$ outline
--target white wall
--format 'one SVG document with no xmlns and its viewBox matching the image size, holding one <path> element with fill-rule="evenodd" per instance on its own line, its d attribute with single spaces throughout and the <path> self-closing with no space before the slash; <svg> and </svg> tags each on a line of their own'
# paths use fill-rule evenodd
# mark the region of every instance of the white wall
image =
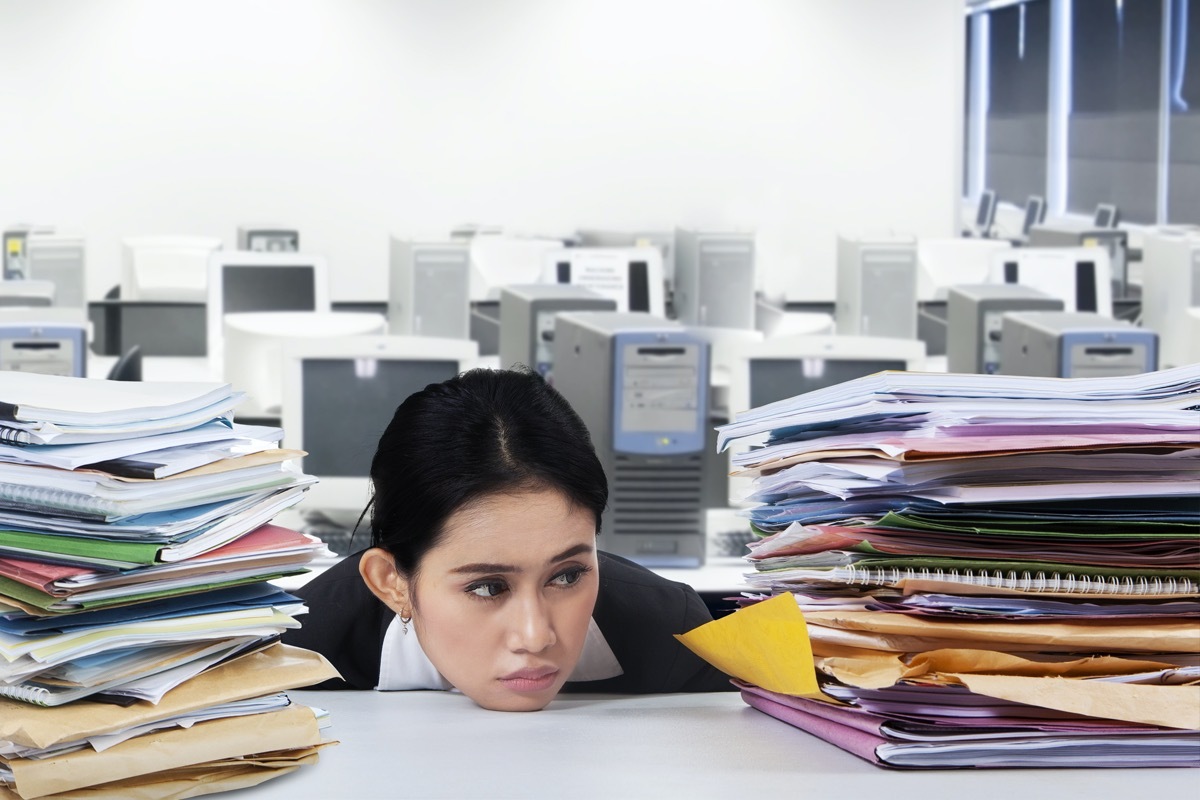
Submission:
<svg viewBox="0 0 1200 800">
<path fill-rule="evenodd" d="M 840 229 L 885 229 L 940 236 L 953 234 L 961 179 L 964 21 L 961 0 L 490 0 L 0 0 L 0 105 L 0 225 L 27 220 L 83 232 L 89 243 L 89 297 L 97 298 L 118 281 L 121 236 L 160 233 L 216 235 L 232 247 L 239 222 L 283 222 L 300 228 L 303 248 L 327 255 L 334 275 L 333 300 L 385 299 L 387 234 L 444 237 L 457 222 L 487 222 L 527 232 L 565 233 L 577 228 L 754 228 L 758 233 L 762 288 L 796 299 L 833 299 L 835 236 Z"/>
</svg>

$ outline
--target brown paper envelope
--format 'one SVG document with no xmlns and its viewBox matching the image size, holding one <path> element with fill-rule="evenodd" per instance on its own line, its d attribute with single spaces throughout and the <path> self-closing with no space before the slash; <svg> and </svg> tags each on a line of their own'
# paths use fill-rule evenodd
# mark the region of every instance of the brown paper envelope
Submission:
<svg viewBox="0 0 1200 800">
<path fill-rule="evenodd" d="M 221 760 L 163 772 L 158 772 L 97 786 L 87 787 L 44 796 L 40 800 L 176 800 L 250 787 L 291 772 L 302 766 L 317 763 L 319 749 L 337 742 L 326 742 L 316 746 L 289 750 L 252 758 Z M 22 800 L 18 794 L 0 786 L 0 800 Z"/>
<path fill-rule="evenodd" d="M 305 451 L 274 448 L 254 453 L 223 459 L 163 478 L 137 478 L 109 475 L 101 470 L 78 470 L 82 472 L 98 472 L 123 483 L 161 483 L 180 478 L 227 472 L 240 469 L 284 462 L 290 460 L 303 458 L 308 453 Z"/>
<path fill-rule="evenodd" d="M 1110 683 L 1091 680 L 994 675 L 963 675 L 950 675 L 976 694 L 1094 717 L 1190 730 L 1200 730 L 1200 686 L 1171 686 Z"/>
<path fill-rule="evenodd" d="M 121 743 L 99 753 L 89 749 L 43 759 L 15 759 L 9 762 L 16 790 L 25 800 L 216 760 L 270 751 L 313 746 L 322 740 L 313 711 L 306 706 L 291 706 L 280 711 L 201 722 L 188 729 L 174 729 L 153 732 Z"/>
<path fill-rule="evenodd" d="M 924 619 L 888 612 L 852 611 L 817 611 L 804 614 L 814 639 L 820 636 L 810 627 L 823 627 L 877 634 L 887 637 L 903 636 L 924 638 L 931 641 L 948 640 L 961 647 L 970 643 L 998 645 L 1024 645 L 1023 649 L 1069 649 L 1080 652 L 1200 653 L 1200 625 L 1194 620 L 1148 623 L 1144 620 L 1082 623 L 1044 622 L 954 622 Z M 886 649 L 912 652 L 940 648 L 936 645 L 931 647 L 903 648 L 891 646 Z M 1005 646 L 996 648 L 1008 650 L 1016 648 Z"/>
<path fill-rule="evenodd" d="M 0 697 L 0 738 L 27 747 L 44 748 L 90 736 L 119 731 L 133 726 L 224 703 L 261 696 L 288 689 L 308 686 L 339 675 L 323 656 L 314 652 L 286 645 L 276 644 L 264 650 L 222 665 L 199 675 L 167 693 L 157 705 L 142 703 L 127 707 L 83 700 L 52 708 L 45 708 Z"/>
</svg>

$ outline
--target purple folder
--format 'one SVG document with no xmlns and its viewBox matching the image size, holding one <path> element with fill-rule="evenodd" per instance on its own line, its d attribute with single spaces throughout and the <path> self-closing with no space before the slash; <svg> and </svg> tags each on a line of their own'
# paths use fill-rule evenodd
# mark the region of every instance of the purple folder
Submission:
<svg viewBox="0 0 1200 800">
<path fill-rule="evenodd" d="M 874 764 L 895 769 L 933 769 L 991 767 L 1051 767 L 1074 766 L 1103 767 L 1200 767 L 1200 731 L 1181 731 L 1100 720 L 1073 730 L 1059 730 L 1057 722 L 1044 731 L 1038 723 L 1017 726 L 999 725 L 975 733 L 963 728 L 947 731 L 949 738 L 937 734 L 936 726 L 921 726 L 927 730 L 908 735 L 895 728 L 899 721 L 852 706 L 841 706 L 806 698 L 778 694 L 738 682 L 744 701 L 754 708 L 812 734 Z"/>
</svg>

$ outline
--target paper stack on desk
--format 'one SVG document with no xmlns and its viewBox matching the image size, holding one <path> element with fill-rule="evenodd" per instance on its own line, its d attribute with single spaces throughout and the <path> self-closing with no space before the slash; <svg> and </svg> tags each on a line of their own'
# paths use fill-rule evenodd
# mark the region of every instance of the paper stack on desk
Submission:
<svg viewBox="0 0 1200 800">
<path fill-rule="evenodd" d="M 737 454 L 736 465 L 754 479 L 749 516 L 763 539 L 751 544 L 750 603 L 773 594 L 802 611 L 822 689 L 805 695 L 760 684 L 743 686 L 748 703 L 881 764 L 909 767 L 1002 766 L 1200 766 L 1200 365 L 1136 376 L 1069 380 L 1003 376 L 882 373 L 752 410 L 721 430 L 721 442 L 757 436 L 762 446 Z M 773 633 L 759 637 L 769 659 Z"/>
<path fill-rule="evenodd" d="M 253 785 L 316 760 L 323 712 L 291 704 L 284 690 L 318 683 L 337 674 L 321 656 L 277 643 L 305 609 L 301 601 L 267 582 L 273 578 L 298 574 L 325 548 L 318 539 L 268 523 L 275 514 L 298 501 L 313 478 L 299 472 L 291 461 L 302 454 L 278 449 L 279 429 L 233 425 L 230 413 L 239 398 L 226 384 L 133 384 L 0 372 L 0 438 L 11 443 L 0 447 L 0 797 L 194 795 Z"/>
</svg>

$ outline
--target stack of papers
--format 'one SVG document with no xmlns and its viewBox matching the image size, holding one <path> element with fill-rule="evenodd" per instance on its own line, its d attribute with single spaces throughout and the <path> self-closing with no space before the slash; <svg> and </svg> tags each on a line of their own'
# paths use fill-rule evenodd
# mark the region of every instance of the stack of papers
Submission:
<svg viewBox="0 0 1200 800">
<path fill-rule="evenodd" d="M 740 473 L 753 478 L 748 514 L 761 539 L 751 545 L 747 610 L 773 596 L 798 610 L 820 681 L 809 693 L 749 680 L 743 688 L 747 702 L 881 764 L 906 767 L 1095 765 L 1118 766 L 1200 765 L 1200 365 L 1129 377 L 1072 380 L 986 375 L 882 373 L 752 410 L 720 430 L 722 444 L 746 438 L 759 445 L 735 456 Z"/>
<path fill-rule="evenodd" d="M 202 784 L 204 793 L 252 785 L 316 760 L 325 713 L 293 705 L 283 691 L 337 676 L 323 657 L 277 643 L 306 609 L 302 602 L 267 581 L 303 572 L 314 557 L 328 553 L 318 539 L 269 523 L 276 513 L 298 501 L 314 479 L 295 469 L 297 453 L 279 449 L 280 429 L 234 425 L 228 415 L 239 399 L 226 384 L 134 384 L 0 372 L 0 473 L 0 797 L 167 794 Z"/>
</svg>

